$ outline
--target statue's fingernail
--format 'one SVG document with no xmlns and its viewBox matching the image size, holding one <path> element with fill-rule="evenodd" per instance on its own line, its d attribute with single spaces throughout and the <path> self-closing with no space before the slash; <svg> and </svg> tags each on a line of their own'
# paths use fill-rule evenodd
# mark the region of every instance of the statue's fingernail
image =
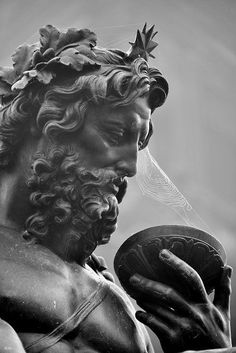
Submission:
<svg viewBox="0 0 236 353">
<path fill-rule="evenodd" d="M 165 259 L 169 259 L 170 257 L 170 253 L 167 249 L 163 249 L 164 250 L 161 250 L 159 255 L 161 255 L 159 256 Z"/>
<path fill-rule="evenodd" d="M 140 283 L 140 279 L 137 275 L 133 275 L 130 279 L 130 283 L 135 284 L 136 284 Z"/>
<path fill-rule="evenodd" d="M 135 315 L 138 320 L 142 322 L 146 320 L 147 318 L 147 314 L 146 313 L 141 311 L 137 311 Z"/>
</svg>

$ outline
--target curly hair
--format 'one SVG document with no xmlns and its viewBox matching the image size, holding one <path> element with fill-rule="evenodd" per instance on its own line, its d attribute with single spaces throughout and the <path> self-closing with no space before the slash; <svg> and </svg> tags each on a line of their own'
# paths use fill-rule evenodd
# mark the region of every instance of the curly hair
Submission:
<svg viewBox="0 0 236 353">
<path fill-rule="evenodd" d="M 150 107 L 153 113 L 155 108 L 163 104 L 168 93 L 168 86 L 167 82 L 158 70 L 153 68 L 149 68 L 147 62 L 141 58 L 136 59 L 128 65 L 123 65 L 121 52 L 117 51 L 111 51 L 96 48 L 96 54 L 100 62 L 104 62 L 101 68 L 75 75 L 75 72 L 63 70 L 59 70 L 54 80 L 50 84 L 46 85 L 35 82 L 29 85 L 23 90 L 10 102 L 5 104 L 2 108 L 0 122 L 0 165 L 2 168 L 14 163 L 13 155 L 19 147 L 25 136 L 33 131 L 39 133 L 41 133 L 53 139 L 61 133 L 69 133 L 77 130 L 82 126 L 88 106 L 92 104 L 97 105 L 108 103 L 112 106 L 124 106 L 130 104 L 138 97 L 147 95 Z M 147 144 L 152 132 L 152 124 L 150 121 L 150 127 L 148 136 L 143 147 L 144 148 Z"/>
</svg>

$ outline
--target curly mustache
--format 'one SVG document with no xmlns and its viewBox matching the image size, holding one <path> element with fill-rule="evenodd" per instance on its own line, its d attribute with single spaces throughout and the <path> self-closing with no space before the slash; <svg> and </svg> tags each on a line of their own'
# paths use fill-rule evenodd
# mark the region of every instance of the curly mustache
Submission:
<svg viewBox="0 0 236 353">
<path fill-rule="evenodd" d="M 116 219 L 118 215 L 118 204 L 124 196 L 126 187 L 125 182 L 120 188 L 115 198 L 114 185 L 122 182 L 114 171 L 103 169 L 95 169 L 89 170 L 84 167 L 79 155 L 71 146 L 55 146 L 49 150 L 47 155 L 40 153 L 36 154 L 32 166 L 32 175 L 27 182 L 28 186 L 31 190 L 30 200 L 36 212 L 26 219 L 25 227 L 28 235 L 40 242 L 46 237 L 59 230 L 58 229 L 71 232 L 78 238 L 86 235 L 88 241 L 98 244 L 106 243 L 111 231 L 111 224 L 116 223 Z"/>
</svg>

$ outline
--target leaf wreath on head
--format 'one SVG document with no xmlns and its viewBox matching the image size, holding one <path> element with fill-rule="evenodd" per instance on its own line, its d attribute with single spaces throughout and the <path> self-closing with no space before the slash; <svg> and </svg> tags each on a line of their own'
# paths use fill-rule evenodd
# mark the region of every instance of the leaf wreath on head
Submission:
<svg viewBox="0 0 236 353">
<path fill-rule="evenodd" d="M 56 66 L 61 66 L 71 68 L 78 72 L 82 71 L 87 67 L 97 69 L 101 66 L 95 61 L 96 57 L 92 50 L 96 43 L 96 35 L 88 29 L 76 30 L 78 29 L 70 29 L 65 33 L 61 32 L 51 25 L 48 25 L 40 29 L 40 42 L 32 45 L 25 44 L 18 47 L 12 57 L 13 67 L 0 67 L 0 95 L 4 98 L 15 96 L 19 90 L 23 89 L 31 82 L 36 80 L 41 83 L 45 84 L 49 84 L 56 74 L 55 71 Z"/>
<path fill-rule="evenodd" d="M 18 47 L 15 53 L 12 55 L 13 67 L 0 67 L 0 97 L 6 102 L 12 99 L 23 89 L 31 83 L 36 81 L 46 85 L 50 83 L 56 75 L 57 71 L 61 69 L 66 70 L 74 70 L 79 73 L 83 71 L 98 70 L 101 66 L 101 62 L 97 56 L 95 50 L 97 39 L 95 33 L 87 29 L 77 29 L 71 28 L 65 33 L 61 32 L 52 25 L 47 25 L 39 30 L 40 35 L 40 39 L 39 43 L 29 45 L 25 44 Z M 147 60 L 149 56 L 153 57 L 151 51 L 158 45 L 152 40 L 157 32 L 153 33 L 154 26 L 147 30 L 146 23 L 141 33 L 138 29 L 136 38 L 134 43 L 130 43 L 133 47 L 126 53 L 116 50 L 110 51 L 120 55 L 122 65 L 134 61 L 138 56 Z"/>
</svg>

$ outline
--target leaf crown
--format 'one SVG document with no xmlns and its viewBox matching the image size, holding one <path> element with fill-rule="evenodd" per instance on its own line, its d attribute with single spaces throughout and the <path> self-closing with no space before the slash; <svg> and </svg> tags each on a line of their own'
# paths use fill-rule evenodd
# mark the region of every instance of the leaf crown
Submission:
<svg viewBox="0 0 236 353">
<path fill-rule="evenodd" d="M 12 57 L 13 67 L 0 67 L 0 95 L 2 102 L 7 102 L 14 98 L 20 91 L 35 81 L 47 85 L 56 77 L 57 73 L 66 70 L 73 70 L 79 73 L 97 70 L 104 64 L 104 60 L 101 60 L 101 56 L 96 54 L 96 49 L 97 39 L 95 33 L 87 29 L 80 29 L 71 28 L 65 33 L 61 32 L 52 25 L 47 25 L 39 30 L 40 35 L 40 39 L 39 43 L 29 45 L 25 44 L 18 47 Z M 130 50 L 126 53 L 118 50 L 109 50 L 110 54 L 117 54 L 120 59 L 119 65 L 127 65 L 134 61 L 136 58 L 141 57 L 147 60 L 149 56 L 155 58 L 151 53 L 158 44 L 152 40 L 157 32 L 154 33 L 154 25 L 148 31 L 146 23 L 141 33 L 138 29 L 134 43 L 130 42 L 131 46 Z"/>
</svg>

